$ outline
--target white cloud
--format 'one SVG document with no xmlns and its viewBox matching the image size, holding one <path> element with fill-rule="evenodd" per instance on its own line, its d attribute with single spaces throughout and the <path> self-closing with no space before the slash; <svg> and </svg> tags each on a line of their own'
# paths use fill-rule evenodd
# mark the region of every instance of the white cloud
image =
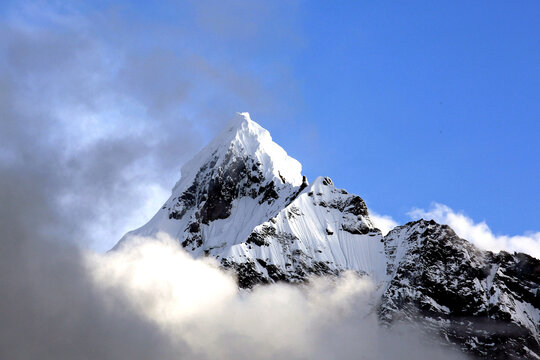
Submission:
<svg viewBox="0 0 540 360">
<path fill-rule="evenodd" d="M 497 252 L 503 250 L 510 252 L 523 252 L 540 259 L 540 232 L 530 233 L 512 236 L 506 235 L 497 235 L 493 233 L 489 227 L 484 221 L 476 223 L 471 218 L 460 212 L 456 212 L 446 205 L 434 203 L 431 208 L 427 211 L 423 209 L 414 209 L 407 214 L 415 219 L 419 218 L 432 219 L 440 223 L 447 224 L 461 237 L 470 241 L 480 248 Z"/>
<path fill-rule="evenodd" d="M 120 304 L 158 328 L 179 351 L 187 349 L 196 359 L 350 359 L 425 358 L 438 359 L 461 358 L 460 354 L 430 346 L 426 339 L 415 330 L 398 326 L 392 330 L 379 326 L 373 311 L 375 293 L 373 283 L 367 278 L 360 278 L 352 272 L 337 279 L 315 277 L 309 285 L 297 286 L 278 284 L 257 287 L 249 292 L 239 290 L 232 274 L 223 272 L 213 258 L 194 259 L 179 246 L 177 242 L 162 233 L 156 238 L 134 238 L 118 250 L 107 254 L 87 253 L 85 264 L 93 283 L 114 312 Z"/>
<path fill-rule="evenodd" d="M 385 215 L 380 215 L 374 212 L 370 211 L 370 217 L 374 225 L 381 230 L 382 234 L 385 235 L 391 230 L 395 227 L 399 225 L 398 224 L 391 216 Z"/>
</svg>

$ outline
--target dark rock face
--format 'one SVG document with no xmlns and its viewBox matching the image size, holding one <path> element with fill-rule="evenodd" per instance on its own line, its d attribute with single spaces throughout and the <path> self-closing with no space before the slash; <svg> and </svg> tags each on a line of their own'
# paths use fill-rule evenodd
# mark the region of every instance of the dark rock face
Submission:
<svg viewBox="0 0 540 360">
<path fill-rule="evenodd" d="M 237 277 L 238 284 L 240 288 L 249 289 L 258 284 L 267 284 L 268 280 L 262 274 L 257 271 L 254 263 L 249 261 L 244 263 L 231 262 L 226 259 L 222 259 L 221 264 L 224 269 L 229 269 L 233 270 Z"/>
<path fill-rule="evenodd" d="M 308 266 L 305 262 L 294 261 L 288 265 L 292 269 L 286 272 L 275 265 L 267 263 L 264 259 L 256 259 L 257 263 L 264 269 L 263 272 L 258 271 L 255 262 L 247 261 L 243 263 L 231 262 L 226 259 L 222 259 L 221 264 L 223 268 L 233 270 L 237 277 L 239 287 L 245 289 L 251 289 L 255 286 L 278 282 L 293 283 L 305 283 L 310 276 L 338 276 L 342 272 L 331 269 L 328 265 L 323 262 L 314 262 Z"/>
<path fill-rule="evenodd" d="M 182 219 L 186 212 L 194 207 L 198 207 L 197 220 L 204 224 L 220 219 L 226 219 L 230 214 L 233 200 L 241 196 L 248 196 L 255 198 L 264 191 L 268 192 L 267 198 L 278 195 L 273 191 L 273 182 L 262 186 L 258 191 L 259 186 L 252 186 L 261 183 L 264 179 L 258 165 L 250 157 L 235 155 L 231 148 L 220 166 L 216 166 L 216 158 L 209 161 L 199 170 L 192 185 L 186 191 L 181 194 L 169 212 L 169 219 Z"/>
<path fill-rule="evenodd" d="M 539 308 L 538 293 L 540 286 L 540 261 L 524 254 L 492 253 L 479 250 L 471 244 L 457 236 L 451 228 L 429 221 L 419 220 L 394 229 L 385 239 L 385 251 L 389 259 L 387 270 L 392 279 L 383 295 L 379 309 L 380 318 L 386 322 L 405 317 L 415 321 L 420 320 L 427 327 L 439 332 L 451 342 L 459 345 L 462 349 L 475 356 L 493 359 L 532 359 L 531 351 L 540 355 L 539 334 L 540 326 L 532 315 L 523 319 L 521 309 L 526 308 L 531 312 Z M 400 258 L 396 258 L 400 251 L 405 252 Z"/>
<path fill-rule="evenodd" d="M 372 230 L 364 224 L 359 222 L 352 224 L 343 224 L 342 226 L 342 230 L 346 231 L 352 234 L 358 234 L 363 235 L 367 234 Z"/>
<path fill-rule="evenodd" d="M 271 203 L 271 202 L 279 197 L 279 195 L 277 192 L 273 181 L 272 181 L 267 184 L 259 189 L 259 195 L 263 194 L 263 196 L 259 202 L 259 204 L 262 204 L 266 202 Z"/>
<path fill-rule="evenodd" d="M 252 244 L 256 246 L 267 246 L 270 244 L 264 240 L 267 239 L 265 238 L 271 237 L 276 235 L 276 231 L 273 227 L 265 225 L 263 225 L 260 229 L 256 230 L 253 231 L 248 238 L 246 242 L 248 244 Z"/>
<path fill-rule="evenodd" d="M 344 205 L 343 211 L 359 216 L 366 216 L 368 215 L 368 211 L 367 207 L 365 203 L 361 197 L 356 195 L 351 197 L 350 198 Z"/>
<path fill-rule="evenodd" d="M 328 177 L 324 177 L 322 181 L 322 184 L 326 186 L 333 185 L 333 184 L 332 180 Z"/>
</svg>

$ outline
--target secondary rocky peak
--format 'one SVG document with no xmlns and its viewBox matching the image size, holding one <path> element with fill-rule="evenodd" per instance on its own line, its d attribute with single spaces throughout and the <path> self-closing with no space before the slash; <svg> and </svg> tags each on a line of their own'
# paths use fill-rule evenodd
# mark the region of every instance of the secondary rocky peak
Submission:
<svg viewBox="0 0 540 360">
<path fill-rule="evenodd" d="M 408 318 L 421 323 L 427 328 L 439 333 L 446 339 L 479 358 L 500 359 L 539 359 L 540 319 L 538 287 L 540 282 L 540 261 L 524 254 L 494 253 L 480 250 L 464 239 L 459 238 L 449 226 L 439 224 L 434 221 L 419 220 L 394 228 L 383 240 L 387 262 L 387 273 L 389 280 L 381 299 L 379 314 L 381 320 L 391 322 L 396 319 Z"/>
</svg>

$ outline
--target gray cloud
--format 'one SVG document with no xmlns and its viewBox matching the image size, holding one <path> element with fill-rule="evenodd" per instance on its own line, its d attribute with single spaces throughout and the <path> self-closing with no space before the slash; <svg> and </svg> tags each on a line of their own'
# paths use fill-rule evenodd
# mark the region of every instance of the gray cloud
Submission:
<svg viewBox="0 0 540 360">
<path fill-rule="evenodd" d="M 0 285 L 2 296 L 0 304 L 0 357 L 14 359 L 43 359 L 66 358 L 76 359 L 103 358 L 125 358 L 144 359 L 153 358 L 173 359 L 167 339 L 159 336 L 154 326 L 119 306 L 109 312 L 103 300 L 103 294 L 96 291 L 84 267 L 82 253 L 74 246 L 69 246 L 63 239 L 74 230 L 64 226 L 58 212 L 51 211 L 53 205 L 47 192 L 55 189 L 55 185 L 45 181 L 38 183 L 42 170 L 30 167 L 27 171 L 3 171 L 0 180 L 0 230 Z"/>
<path fill-rule="evenodd" d="M 104 293 L 96 292 L 81 264 L 82 259 L 78 250 L 42 241 L 31 243 L 19 243 L 13 248 L 2 246 L 2 259 L 0 263 L 2 294 L 0 306 L 0 354 L 1 358 L 18 359 L 56 359 L 60 358 L 79 359 L 146 359 L 150 358 L 169 359 L 178 358 L 179 350 L 184 354 L 188 354 L 188 348 L 177 347 L 173 350 L 169 340 L 161 335 L 157 328 L 122 306 L 108 307 L 103 300 Z"/>
<path fill-rule="evenodd" d="M 137 214 L 157 187 L 168 191 L 179 176 L 180 165 L 217 131 L 238 110 L 242 110 L 249 104 L 250 110 L 270 113 L 276 100 L 275 90 L 266 85 L 264 80 L 244 69 L 251 59 L 234 54 L 233 48 L 224 49 L 224 44 L 235 45 L 237 31 L 232 29 L 230 35 L 223 34 L 218 41 L 213 38 L 206 21 L 193 21 L 183 17 L 172 23 L 150 23 L 133 14 L 135 9 L 106 6 L 99 11 L 82 11 L 83 5 L 73 6 L 50 5 L 45 2 L 30 2 L 7 9 L 0 27 L 0 143 L 3 172 L 33 171 L 39 173 L 32 187 L 51 186 L 44 195 L 49 197 L 49 211 L 62 213 L 60 227 L 67 226 L 77 233 L 77 241 L 103 249 L 109 247 L 129 228 L 140 224 L 148 214 Z M 239 43 L 257 49 L 260 36 L 254 35 L 278 13 L 252 9 L 250 30 L 255 34 Z M 208 18 L 212 3 L 195 3 L 190 11 Z M 225 8 L 214 16 L 221 18 L 234 17 L 235 8 Z M 107 233 L 90 231 L 96 227 L 113 229 Z M 222 25 L 226 28 L 239 26 L 235 21 Z M 216 51 L 202 47 L 201 43 L 216 46 Z"/>
</svg>

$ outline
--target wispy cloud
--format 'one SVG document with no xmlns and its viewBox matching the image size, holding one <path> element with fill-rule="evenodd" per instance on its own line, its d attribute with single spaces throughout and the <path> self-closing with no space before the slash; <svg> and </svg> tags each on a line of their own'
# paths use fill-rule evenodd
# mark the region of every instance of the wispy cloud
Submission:
<svg viewBox="0 0 540 360">
<path fill-rule="evenodd" d="M 376 227 L 380 229 L 383 235 L 385 235 L 391 230 L 395 227 L 399 225 L 397 221 L 394 220 L 391 216 L 387 215 L 381 215 L 372 211 L 370 211 L 370 217 L 375 226 Z"/>
<path fill-rule="evenodd" d="M 485 222 L 476 222 L 462 212 L 456 212 L 446 205 L 434 203 L 429 210 L 419 209 L 414 209 L 408 213 L 411 218 L 417 219 L 419 218 L 432 219 L 440 223 L 446 224 L 453 228 L 456 233 L 461 237 L 470 241 L 480 248 L 496 252 L 503 250 L 510 252 L 523 252 L 540 259 L 540 232 L 533 232 L 520 235 L 495 235 Z"/>
</svg>

